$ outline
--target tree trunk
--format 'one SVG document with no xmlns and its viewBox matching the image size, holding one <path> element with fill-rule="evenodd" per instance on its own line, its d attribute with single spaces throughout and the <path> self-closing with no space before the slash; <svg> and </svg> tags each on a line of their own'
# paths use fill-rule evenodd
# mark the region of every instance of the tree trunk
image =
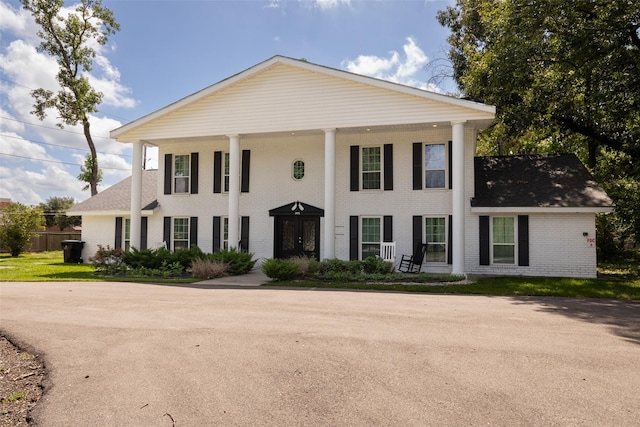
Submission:
<svg viewBox="0 0 640 427">
<path fill-rule="evenodd" d="M 83 124 L 84 134 L 90 149 L 91 157 L 91 162 L 90 179 L 89 183 L 90 187 L 91 195 L 94 196 L 98 193 L 97 189 L 98 179 L 98 163 L 97 152 L 90 131 L 90 124 L 88 119 L 85 114 L 83 118 Z"/>
</svg>

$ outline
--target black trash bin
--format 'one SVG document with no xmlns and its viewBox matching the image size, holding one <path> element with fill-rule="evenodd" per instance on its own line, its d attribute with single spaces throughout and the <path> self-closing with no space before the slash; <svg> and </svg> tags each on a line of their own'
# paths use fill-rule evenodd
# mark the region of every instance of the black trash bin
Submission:
<svg viewBox="0 0 640 427">
<path fill-rule="evenodd" d="M 61 243 L 63 250 L 64 263 L 83 263 L 82 254 L 82 250 L 85 242 L 77 240 L 63 240 Z"/>
</svg>

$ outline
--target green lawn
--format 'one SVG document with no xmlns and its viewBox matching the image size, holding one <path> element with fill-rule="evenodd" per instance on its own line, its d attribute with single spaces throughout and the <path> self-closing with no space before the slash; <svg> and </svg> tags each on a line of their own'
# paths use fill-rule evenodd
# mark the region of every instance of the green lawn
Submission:
<svg viewBox="0 0 640 427">
<path fill-rule="evenodd" d="M 330 288 L 376 290 L 446 294 L 463 294 L 521 296 L 550 296 L 623 299 L 628 300 L 640 300 L 640 273 L 636 262 L 601 265 L 599 270 L 602 278 L 596 279 L 501 277 L 489 278 L 482 278 L 471 284 L 408 284 L 355 283 L 307 281 L 269 282 L 269 286 Z M 14 259 L 7 254 L 0 254 L 0 281 L 106 281 L 111 280 L 140 282 L 141 281 L 187 283 L 197 279 L 176 279 L 170 280 L 154 278 L 111 278 L 95 275 L 92 267 L 87 264 L 64 264 L 62 250 L 52 252 L 24 254 Z"/>
<path fill-rule="evenodd" d="M 41 281 L 121 281 L 167 283 L 191 283 L 198 279 L 182 278 L 168 279 L 153 277 L 144 278 L 108 277 L 94 274 L 94 268 L 89 264 L 83 264 L 63 263 L 63 251 L 53 251 L 38 253 L 27 253 L 14 258 L 5 253 L 0 254 L 0 281 L 36 282 Z"/>
</svg>

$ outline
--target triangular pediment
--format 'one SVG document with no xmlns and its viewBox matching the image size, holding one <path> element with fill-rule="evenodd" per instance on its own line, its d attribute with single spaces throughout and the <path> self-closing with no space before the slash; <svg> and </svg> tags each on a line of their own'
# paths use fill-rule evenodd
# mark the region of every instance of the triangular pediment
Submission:
<svg viewBox="0 0 640 427">
<path fill-rule="evenodd" d="M 299 201 L 295 201 L 279 207 L 269 210 L 269 216 L 289 216 L 293 215 L 308 216 L 324 216 L 324 210 L 320 208 Z"/>
<path fill-rule="evenodd" d="M 214 135 L 245 134 L 296 131 L 330 128 L 342 128 L 398 125 L 418 123 L 438 123 L 456 121 L 491 120 L 494 115 L 494 107 L 442 95 L 418 89 L 284 57 L 275 57 L 142 118 L 113 131 L 112 136 L 121 141 L 127 141 L 198 137 Z"/>
</svg>

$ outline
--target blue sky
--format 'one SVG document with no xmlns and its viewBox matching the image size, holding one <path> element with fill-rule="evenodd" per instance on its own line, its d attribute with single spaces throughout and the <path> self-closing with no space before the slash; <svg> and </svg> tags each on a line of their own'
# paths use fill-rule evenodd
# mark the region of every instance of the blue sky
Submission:
<svg viewBox="0 0 640 427">
<path fill-rule="evenodd" d="M 439 25 L 435 18 L 437 11 L 449 6 L 453 1 L 406 0 L 402 1 L 310 0 L 221 1 L 209 0 L 103 0 L 103 5 L 111 9 L 121 28 L 99 52 L 90 76 L 92 84 L 105 94 L 99 112 L 91 118 L 103 176 L 102 190 L 131 174 L 130 146 L 108 139 L 109 131 L 250 67 L 275 55 L 304 58 L 314 63 L 440 92 L 456 92 L 455 84 L 449 79 L 434 81 L 433 76 L 446 71 L 447 30 Z M 77 179 L 87 146 L 80 129 L 67 127 L 62 130 L 56 128 L 56 114 L 52 111 L 43 123 L 30 113 L 33 103 L 29 91 L 39 87 L 55 90 L 55 61 L 35 51 L 39 41 L 36 35 L 37 27 L 16 0 L 0 0 L 0 197 L 27 204 L 37 204 L 55 196 L 73 196 L 78 202 L 90 196 Z M 158 164 L 154 152 L 149 152 L 149 166 Z M 65 2 L 66 7 L 72 8 L 74 2 Z"/>
</svg>

